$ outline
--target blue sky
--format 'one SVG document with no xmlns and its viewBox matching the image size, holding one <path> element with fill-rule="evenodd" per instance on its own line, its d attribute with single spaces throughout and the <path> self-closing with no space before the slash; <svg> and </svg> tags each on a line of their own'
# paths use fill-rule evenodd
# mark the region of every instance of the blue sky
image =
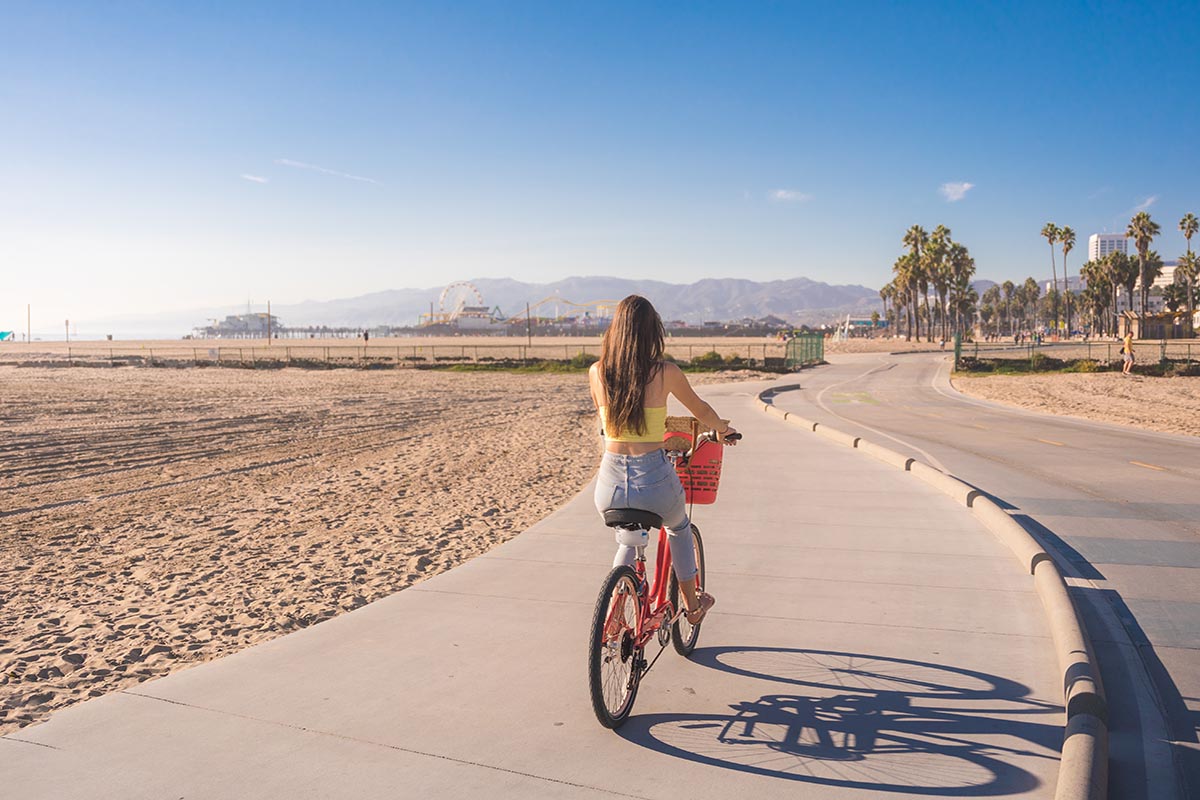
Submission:
<svg viewBox="0 0 1200 800">
<path fill-rule="evenodd" d="M 25 302 L 35 306 L 35 330 L 60 330 L 62 319 L 198 306 L 330 298 L 481 276 L 547 281 L 578 274 L 605 274 L 685 282 L 705 277 L 810 278 L 877 287 L 887 280 L 906 226 L 946 224 L 974 252 L 980 276 L 1000 279 L 1049 274 L 1048 247 L 1037 233 L 1047 220 L 1074 227 L 1080 239 L 1071 263 L 1082 264 L 1090 232 L 1120 231 L 1135 208 L 1145 205 L 1165 229 L 1156 245 L 1167 258 L 1185 249 L 1175 224 L 1185 211 L 1200 213 L 1200 7 L 1151 3 L 529 3 L 16 3 L 0 2 L 0 266 L 0 329 L 23 326 Z M 957 201 L 941 190 L 946 184 L 971 184 Z"/>
</svg>

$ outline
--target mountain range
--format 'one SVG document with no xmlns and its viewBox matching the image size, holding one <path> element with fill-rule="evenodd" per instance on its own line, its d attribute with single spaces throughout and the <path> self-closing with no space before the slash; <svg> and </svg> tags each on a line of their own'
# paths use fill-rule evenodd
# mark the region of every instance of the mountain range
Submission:
<svg viewBox="0 0 1200 800">
<path fill-rule="evenodd" d="M 591 276 L 573 277 L 550 283 L 530 283 L 507 279 L 480 278 L 470 282 L 479 296 L 464 287 L 453 290 L 446 302 L 452 307 L 460 297 L 469 305 L 484 305 L 500 316 L 523 316 L 526 305 L 546 301 L 534 314 L 547 316 L 582 314 L 586 309 L 573 307 L 567 301 L 584 304 L 599 301 L 617 301 L 632 293 L 649 297 L 665 320 L 682 320 L 695 325 L 709 320 L 724 321 L 775 316 L 795 324 L 816 324 L 830 322 L 849 313 L 867 315 L 882 308 L 877 290 L 859 285 L 833 285 L 805 278 L 761 282 L 736 278 L 706 279 L 683 285 L 660 281 Z M 383 325 L 399 327 L 417 325 L 420 315 L 440 310 L 439 302 L 445 286 L 431 288 L 386 290 L 343 299 L 305 301 L 293 304 L 273 304 L 272 312 L 283 325 L 291 327 L 321 326 L 363 328 Z M 244 308 L 234 305 L 223 307 L 198 307 L 190 310 L 103 318 L 79 322 L 81 332 L 86 326 L 92 339 L 110 333 L 119 338 L 174 338 L 229 314 L 245 313 Z M 264 305 L 258 302 L 253 310 L 264 311 Z"/>
<path fill-rule="evenodd" d="M 640 294 L 651 300 L 664 319 L 681 320 L 691 323 L 773 315 L 794 323 L 826 322 L 843 313 L 868 313 L 881 307 L 878 291 L 859 285 L 832 285 L 805 278 L 760 282 L 742 279 L 705 279 L 689 284 L 592 276 L 573 277 L 551 283 L 527 283 L 509 279 L 477 279 L 470 282 L 480 294 L 479 300 L 467 289 L 455 289 L 446 300 L 452 306 L 456 297 L 464 297 L 469 305 L 481 304 L 497 311 L 499 316 L 523 316 L 526 305 L 547 301 L 537 312 L 544 316 L 555 315 L 555 299 L 562 314 L 583 313 L 564 302 L 587 303 L 603 300 L 616 301 L 630 294 Z M 285 324 L 293 326 L 324 325 L 334 326 L 409 325 L 416 323 L 420 314 L 438 310 L 443 287 L 381 291 L 352 298 L 277 306 L 275 312 Z"/>
</svg>

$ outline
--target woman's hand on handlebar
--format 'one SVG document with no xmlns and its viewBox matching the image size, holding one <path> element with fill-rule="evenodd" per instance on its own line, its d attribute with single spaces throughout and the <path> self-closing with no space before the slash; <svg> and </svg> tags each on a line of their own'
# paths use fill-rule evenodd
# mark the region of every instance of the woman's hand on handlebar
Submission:
<svg viewBox="0 0 1200 800">
<path fill-rule="evenodd" d="M 716 432 L 718 442 L 724 445 L 734 446 L 743 436 L 735 430 L 732 426 L 727 426 L 725 430 Z"/>
</svg>

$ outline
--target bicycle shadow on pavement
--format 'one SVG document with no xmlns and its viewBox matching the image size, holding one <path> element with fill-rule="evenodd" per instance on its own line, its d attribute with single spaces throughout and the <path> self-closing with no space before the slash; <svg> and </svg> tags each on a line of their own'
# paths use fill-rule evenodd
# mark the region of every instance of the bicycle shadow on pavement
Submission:
<svg viewBox="0 0 1200 800">
<path fill-rule="evenodd" d="M 802 783 L 884 792 L 920 793 L 935 796 L 985 797 L 1026 792 L 1040 785 L 1043 780 L 1018 763 L 1055 762 L 1041 772 L 1056 772 L 1062 740 L 1062 706 L 1031 698 L 1029 687 L 1001 677 L 949 666 L 882 656 L 793 648 L 698 648 L 690 658 L 694 663 L 741 676 L 784 684 L 783 691 L 737 702 L 708 714 L 633 715 L 618 733 L 627 740 L 665 754 L 713 766 Z"/>
</svg>

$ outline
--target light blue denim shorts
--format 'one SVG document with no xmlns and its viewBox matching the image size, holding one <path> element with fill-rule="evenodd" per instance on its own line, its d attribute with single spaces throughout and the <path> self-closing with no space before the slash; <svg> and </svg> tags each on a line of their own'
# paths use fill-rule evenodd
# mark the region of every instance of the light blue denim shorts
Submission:
<svg viewBox="0 0 1200 800">
<path fill-rule="evenodd" d="M 667 532 L 674 570 L 679 580 L 687 580 L 696 576 L 698 569 L 686 507 L 684 491 L 673 465 L 662 449 L 641 455 L 627 455 L 605 452 L 599 469 L 594 497 L 599 513 L 611 508 L 634 508 L 653 512 L 662 517 Z M 619 544 L 613 566 L 622 564 L 632 566 L 636 556 L 635 548 Z"/>
</svg>

